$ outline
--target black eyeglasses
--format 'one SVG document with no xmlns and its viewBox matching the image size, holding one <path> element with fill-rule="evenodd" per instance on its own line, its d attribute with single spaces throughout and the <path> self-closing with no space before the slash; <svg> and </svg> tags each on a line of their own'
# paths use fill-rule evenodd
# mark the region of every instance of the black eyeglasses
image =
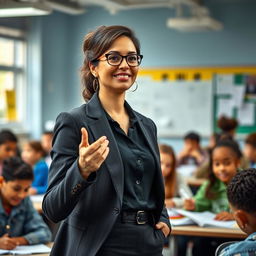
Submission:
<svg viewBox="0 0 256 256">
<path fill-rule="evenodd" d="M 135 67 L 140 65 L 143 57 L 143 55 L 134 54 L 130 54 L 125 56 L 123 56 L 117 53 L 108 53 L 110 54 L 105 54 L 106 60 L 108 63 L 109 65 L 113 66 L 117 66 L 121 64 L 124 58 L 126 58 L 125 59 L 127 63 L 130 67 Z M 101 61 L 105 61 L 105 60 L 101 60 Z M 99 58 L 98 60 L 100 60 Z"/>
</svg>

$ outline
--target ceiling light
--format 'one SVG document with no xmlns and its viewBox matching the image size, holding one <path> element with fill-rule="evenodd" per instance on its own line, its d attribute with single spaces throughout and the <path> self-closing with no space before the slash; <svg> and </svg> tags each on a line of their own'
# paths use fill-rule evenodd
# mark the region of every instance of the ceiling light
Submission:
<svg viewBox="0 0 256 256">
<path fill-rule="evenodd" d="M 27 16 L 49 15 L 52 11 L 52 9 L 51 8 L 39 3 L 15 2 L 10 2 L 8 3 L 0 3 L 0 17 L 10 17 Z"/>
</svg>

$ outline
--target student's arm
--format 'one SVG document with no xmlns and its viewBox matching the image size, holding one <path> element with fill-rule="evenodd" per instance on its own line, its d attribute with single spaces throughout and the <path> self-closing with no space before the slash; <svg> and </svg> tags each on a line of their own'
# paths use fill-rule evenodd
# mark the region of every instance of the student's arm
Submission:
<svg viewBox="0 0 256 256">
<path fill-rule="evenodd" d="M 17 245 L 15 241 L 11 238 L 7 235 L 9 234 L 6 234 L 1 237 L 0 238 L 0 249 L 9 250 L 10 250 L 14 249 Z"/>
<path fill-rule="evenodd" d="M 187 184 L 183 176 L 178 173 L 177 174 L 177 184 L 178 190 L 177 188 L 178 196 L 180 197 L 176 197 L 172 198 L 173 204 L 175 205 L 172 207 L 181 208 L 184 206 L 184 200 L 193 197 L 193 194 L 191 190 Z"/>
<path fill-rule="evenodd" d="M 51 241 L 51 233 L 49 229 L 39 214 L 34 208 L 29 198 L 26 198 L 26 217 L 24 222 L 24 226 L 23 231 L 24 229 L 24 234 L 23 238 L 27 240 L 28 244 L 31 244 L 46 243 Z"/>
<path fill-rule="evenodd" d="M 199 189 L 194 198 L 195 200 L 195 211 L 200 212 L 204 211 L 208 211 L 211 210 L 211 200 L 207 198 L 206 197 L 206 189 L 208 185 L 208 181 L 207 181 L 201 185 Z"/>
</svg>

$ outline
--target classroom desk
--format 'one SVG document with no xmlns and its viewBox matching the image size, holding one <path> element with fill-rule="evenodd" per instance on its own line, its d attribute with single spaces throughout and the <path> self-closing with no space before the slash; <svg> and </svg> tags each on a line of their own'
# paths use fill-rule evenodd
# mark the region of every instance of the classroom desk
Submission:
<svg viewBox="0 0 256 256">
<path fill-rule="evenodd" d="M 176 235 L 195 236 L 211 237 L 228 238 L 236 238 L 243 239 L 247 237 L 247 236 L 244 232 L 239 229 L 218 228 L 212 227 L 201 227 L 194 225 L 188 225 L 186 226 L 172 226 L 172 230 L 171 234 L 175 236 Z"/>
</svg>

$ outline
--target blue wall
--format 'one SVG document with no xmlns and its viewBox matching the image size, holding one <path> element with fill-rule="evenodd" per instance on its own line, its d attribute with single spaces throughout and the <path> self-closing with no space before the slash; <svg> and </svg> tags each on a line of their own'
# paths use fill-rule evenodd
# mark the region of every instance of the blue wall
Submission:
<svg viewBox="0 0 256 256">
<path fill-rule="evenodd" d="M 213 17 L 224 23 L 224 30 L 217 32 L 206 32 L 182 33 L 166 28 L 166 20 L 175 15 L 174 10 L 166 8 L 122 11 L 114 15 L 108 14 L 110 13 L 101 7 L 88 8 L 85 14 L 78 16 L 71 16 L 59 13 L 55 13 L 51 16 L 41 17 L 42 31 L 42 56 L 43 60 L 42 69 L 42 93 L 43 97 L 42 104 L 42 126 L 46 120 L 54 120 L 59 112 L 64 111 L 79 105 L 83 102 L 80 91 L 79 69 L 82 63 L 82 52 L 81 48 L 84 35 L 91 30 L 100 25 L 104 25 L 121 24 L 129 26 L 134 29 L 141 42 L 144 57 L 142 67 L 199 66 L 252 65 L 256 65 L 256 53 L 255 49 L 256 35 L 255 31 L 256 23 L 255 14 L 256 2 L 251 0 L 238 1 L 232 1 L 208 0 L 207 3 Z"/>
</svg>

